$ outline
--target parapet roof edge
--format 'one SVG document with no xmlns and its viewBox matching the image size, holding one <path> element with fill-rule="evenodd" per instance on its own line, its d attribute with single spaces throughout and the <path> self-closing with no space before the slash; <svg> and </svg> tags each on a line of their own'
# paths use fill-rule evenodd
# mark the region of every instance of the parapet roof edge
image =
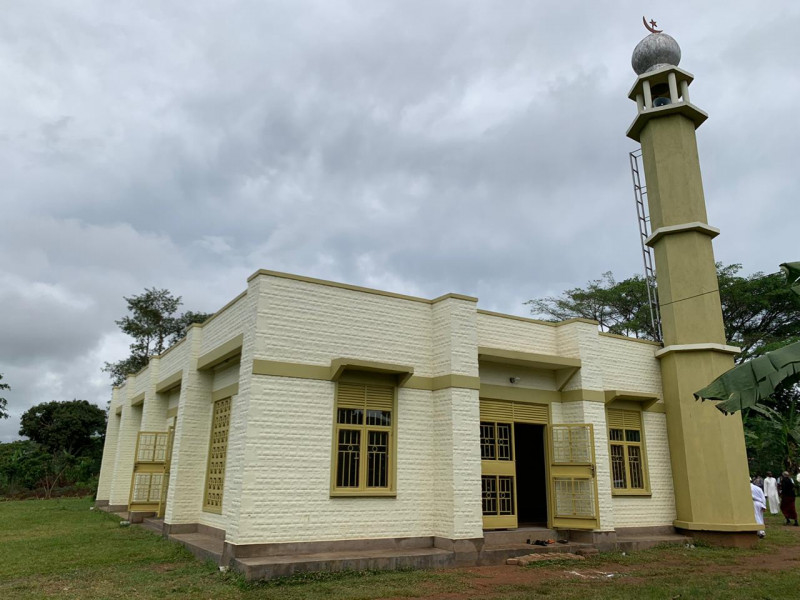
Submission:
<svg viewBox="0 0 800 600">
<path fill-rule="evenodd" d="M 527 322 L 553 327 L 557 327 L 577 322 L 600 326 L 598 321 L 582 318 L 573 318 L 562 321 L 548 321 L 526 317 L 490 311 L 478 308 L 477 313 L 493 316 Z"/>
<path fill-rule="evenodd" d="M 429 304 L 433 304 L 451 298 L 473 302 L 478 302 L 478 298 L 461 294 L 453 293 L 448 293 L 433 299 L 429 299 L 365 287 L 316 278 L 269 270 L 264 269 L 260 269 L 247 278 L 249 282 L 258 276 L 263 275 L 281 278 L 310 283 L 365 293 Z"/>
</svg>

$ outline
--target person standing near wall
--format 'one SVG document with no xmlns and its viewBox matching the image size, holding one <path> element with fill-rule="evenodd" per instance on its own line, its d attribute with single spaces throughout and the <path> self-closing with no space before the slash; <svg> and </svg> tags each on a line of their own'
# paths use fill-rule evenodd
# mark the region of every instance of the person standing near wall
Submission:
<svg viewBox="0 0 800 600">
<path fill-rule="evenodd" d="M 794 521 L 793 525 L 798 526 L 797 513 L 795 503 L 796 492 L 794 479 L 790 475 L 788 471 L 784 471 L 780 480 L 780 484 L 781 510 L 786 520 L 784 524 L 789 525 L 790 521 Z"/>
<path fill-rule="evenodd" d="M 763 528 L 764 524 L 764 517 L 763 513 L 766 508 L 766 499 L 763 491 L 759 486 L 752 482 L 750 482 L 751 494 L 754 506 L 754 513 L 756 522 L 760 524 Z M 765 530 L 762 529 L 757 532 L 759 538 L 765 538 Z"/>
<path fill-rule="evenodd" d="M 764 480 L 764 485 L 763 487 L 768 506 L 771 514 L 776 514 L 779 512 L 780 500 L 778 493 L 777 481 L 773 476 L 771 471 L 767 471 L 767 476 Z"/>
</svg>

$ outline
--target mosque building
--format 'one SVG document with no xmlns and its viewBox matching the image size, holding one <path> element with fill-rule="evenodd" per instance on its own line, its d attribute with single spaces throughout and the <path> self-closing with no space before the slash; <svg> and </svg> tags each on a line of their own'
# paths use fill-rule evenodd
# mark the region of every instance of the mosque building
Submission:
<svg viewBox="0 0 800 600">
<path fill-rule="evenodd" d="M 562 548 L 634 548 L 692 536 L 737 546 L 756 540 L 741 418 L 723 415 L 711 402 L 697 402 L 691 394 L 731 367 L 737 349 L 726 344 L 711 241 L 720 231 L 707 224 L 695 131 L 707 115 L 689 101 L 691 74 L 679 68 L 680 49 L 673 38 L 654 29 L 635 49 L 632 62 L 638 76 L 629 95 L 638 109 L 627 136 L 641 143 L 652 232 L 647 239 L 655 260 L 664 344 L 599 332 L 597 322 L 580 319 L 554 323 L 480 310 L 477 299 L 456 293 L 427 299 L 265 270 L 252 274 L 243 293 L 113 391 L 96 505 L 127 516 L 252 579 L 310 570 L 421 567 L 496 563 L 531 551 L 533 539 L 563 539 Z"/>
</svg>

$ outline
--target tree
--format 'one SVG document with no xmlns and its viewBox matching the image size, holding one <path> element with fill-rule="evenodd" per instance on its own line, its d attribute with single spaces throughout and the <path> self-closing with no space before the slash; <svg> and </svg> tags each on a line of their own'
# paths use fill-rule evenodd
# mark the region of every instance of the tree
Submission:
<svg viewBox="0 0 800 600">
<path fill-rule="evenodd" d="M 87 478 L 99 472 L 106 421 L 105 411 L 83 399 L 63 402 L 53 401 L 39 404 L 26 411 L 21 418 L 19 434 L 28 437 L 32 446 L 19 447 L 0 468 L 9 486 L 18 483 L 21 477 L 29 486 L 31 480 L 36 480 L 36 486 L 43 491 L 45 497 L 49 498 L 57 486 Z"/>
<path fill-rule="evenodd" d="M 726 336 L 730 343 L 742 347 L 742 352 L 736 360 L 742 362 L 800 339 L 800 298 L 786 286 L 786 280 L 780 272 L 766 275 L 760 272 L 744 277 L 737 275 L 742 266 L 737 264 L 725 266 L 717 263 L 717 270 Z M 637 275 L 617 283 L 609 271 L 599 279 L 588 282 L 587 287 L 567 290 L 560 296 L 528 301 L 532 312 L 556 320 L 580 317 L 598 320 L 601 330 L 646 339 L 656 339 L 650 320 L 645 278 Z"/>
<path fill-rule="evenodd" d="M 752 471 L 764 473 L 768 470 L 778 471 L 777 466 L 792 473 L 796 472 L 798 463 L 798 448 L 800 448 L 800 389 L 792 385 L 778 387 L 771 397 L 752 407 L 741 411 L 745 428 L 745 438 Z"/>
<path fill-rule="evenodd" d="M 26 437 L 39 444 L 50 453 L 64 451 L 75 456 L 83 455 L 102 447 L 102 443 L 106 426 L 106 412 L 85 400 L 76 400 L 62 402 L 54 401 L 38 404 L 29 409 L 22 415 L 19 434 Z"/>
<path fill-rule="evenodd" d="M 7 404 L 7 400 L 0 396 L 0 418 L 8 418 Z M 0 391 L 10 389 L 10 385 L 6 383 L 2 383 L 3 376 L 4 375 L 0 374 Z"/>
<path fill-rule="evenodd" d="M 128 358 L 112 363 L 106 362 L 103 370 L 111 374 L 113 385 L 121 385 L 127 376 L 136 373 L 147 365 L 151 356 L 160 354 L 173 344 L 183 338 L 187 327 L 193 323 L 203 322 L 212 315 L 205 313 L 188 311 L 182 314 L 175 314 L 182 303 L 180 296 L 175 297 L 166 289 L 146 288 L 143 294 L 125 298 L 130 314 L 115 322 L 123 332 L 133 338 L 130 348 L 131 353 Z"/>
</svg>

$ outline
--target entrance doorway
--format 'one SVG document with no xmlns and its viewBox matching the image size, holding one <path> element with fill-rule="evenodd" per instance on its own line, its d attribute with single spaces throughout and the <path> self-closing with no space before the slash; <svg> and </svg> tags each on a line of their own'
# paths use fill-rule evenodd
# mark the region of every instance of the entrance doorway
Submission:
<svg viewBox="0 0 800 600">
<path fill-rule="evenodd" d="M 545 458 L 545 426 L 525 423 L 515 422 L 514 427 L 514 436 L 516 460 L 517 504 L 517 513 L 518 527 L 546 527 L 548 519 L 547 492 L 547 478 Z"/>
<path fill-rule="evenodd" d="M 546 432 L 549 411 L 547 405 L 542 405 L 481 399 L 481 417 L 480 428 L 483 523 L 484 529 L 515 529 L 521 526 L 547 526 L 549 514 L 548 510 Z"/>
</svg>

